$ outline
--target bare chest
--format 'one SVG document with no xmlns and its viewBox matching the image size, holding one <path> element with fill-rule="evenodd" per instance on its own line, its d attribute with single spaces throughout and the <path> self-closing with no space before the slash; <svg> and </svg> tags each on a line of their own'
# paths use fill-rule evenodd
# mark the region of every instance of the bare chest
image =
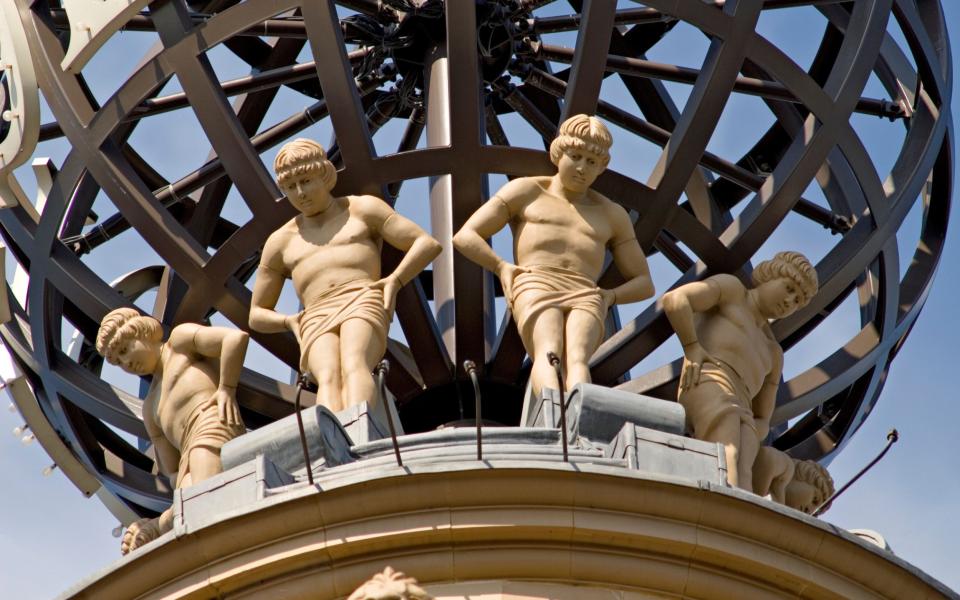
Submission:
<svg viewBox="0 0 960 600">
<path fill-rule="evenodd" d="M 595 242 L 606 243 L 612 234 L 603 206 L 590 204 L 572 204 L 566 201 L 548 196 L 541 196 L 527 205 L 523 210 L 520 221 L 526 226 L 533 228 L 539 228 L 552 229 L 570 236 L 581 238 L 586 237 Z"/>
<path fill-rule="evenodd" d="M 291 269 L 295 267 L 305 259 L 314 256 L 321 250 L 330 250 L 359 245 L 357 244 L 376 246 L 368 226 L 358 218 L 345 218 L 322 224 L 303 223 L 288 235 L 283 252 L 284 263 Z"/>
</svg>

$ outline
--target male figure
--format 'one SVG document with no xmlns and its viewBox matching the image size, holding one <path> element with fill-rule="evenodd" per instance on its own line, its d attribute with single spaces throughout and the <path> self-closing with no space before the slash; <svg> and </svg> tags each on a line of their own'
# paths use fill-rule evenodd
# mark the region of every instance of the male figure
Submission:
<svg viewBox="0 0 960 600">
<path fill-rule="evenodd" d="M 220 449 L 224 443 L 245 432 L 235 397 L 249 336 L 242 331 L 218 327 L 206 327 L 192 323 L 178 325 L 165 343 L 160 323 L 152 317 L 142 316 L 133 308 L 119 308 L 107 314 L 102 320 L 96 342 L 97 351 L 110 362 L 133 374 L 144 376 L 152 375 L 152 381 L 142 407 L 144 425 L 152 443 L 158 468 L 181 488 L 196 484 L 222 471 Z M 172 528 L 172 509 L 168 508 L 158 518 L 138 520 L 129 526 L 122 539 L 121 550 L 124 554 L 154 539 Z"/>
<path fill-rule="evenodd" d="M 310 374 L 318 385 L 317 402 L 335 412 L 361 402 L 373 402 L 376 396 L 372 370 L 385 353 L 387 333 L 397 292 L 440 253 L 440 244 L 413 222 L 401 216 L 380 199 L 368 195 L 335 197 L 330 193 L 336 182 L 336 171 L 322 147 L 312 140 L 298 139 L 281 147 L 274 164 L 279 186 L 293 206 L 301 213 L 270 235 L 263 250 L 253 292 L 249 323 L 252 330 L 270 333 L 292 330 L 301 345 L 300 370 Z M 284 315 L 274 310 L 286 279 L 291 279 L 304 310 L 296 315 Z M 380 251 L 383 240 L 407 253 L 393 273 L 381 279 Z"/>
<path fill-rule="evenodd" d="M 528 355 L 533 359 L 531 382 L 534 395 L 544 388 L 559 389 L 559 382 L 546 354 L 553 352 L 562 358 L 567 388 L 590 381 L 588 361 L 602 340 L 606 311 L 614 304 L 635 302 L 652 296 L 654 291 L 644 255 L 636 239 L 630 217 L 624 209 L 589 187 L 607 166 L 612 139 L 605 125 L 593 116 L 579 115 L 567 119 L 560 127 L 557 138 L 551 143 L 550 156 L 559 171 L 553 176 L 520 177 L 508 183 L 472 215 L 453 239 L 454 246 L 469 259 L 498 275 Z M 514 239 L 514 265 L 501 259 L 485 240 L 509 223 Z M 597 288 L 607 249 L 626 282 L 612 290 Z"/>
<path fill-rule="evenodd" d="M 768 321 L 788 316 L 808 302 L 818 290 L 816 270 L 802 254 L 795 252 L 781 252 L 757 266 L 752 276 L 755 287 L 748 290 L 735 276 L 722 274 L 682 286 L 665 294 L 662 301 L 665 313 L 683 345 L 685 360 L 682 368 L 678 401 L 686 408 L 687 421 L 697 439 L 724 444 L 727 461 L 728 483 L 753 492 L 752 467 L 762 440 L 766 438 L 782 370 L 782 350 L 769 327 Z"/>
<path fill-rule="evenodd" d="M 811 459 L 802 461 L 795 461 L 795 473 L 793 478 L 787 486 L 785 494 L 785 505 L 808 514 L 812 514 L 833 496 L 835 490 L 833 480 L 826 468 Z M 828 503 L 823 510 L 830 508 Z"/>
<path fill-rule="evenodd" d="M 754 465 L 754 477 L 755 493 L 761 496 L 770 494 L 773 501 L 806 513 L 811 514 L 834 494 L 834 483 L 826 468 L 814 461 L 794 459 L 785 453 L 769 446 L 761 447 Z"/>
<path fill-rule="evenodd" d="M 795 473 L 795 460 L 785 453 L 770 446 L 761 446 L 753 466 L 753 492 L 760 496 L 770 495 L 773 501 L 782 504 L 786 504 L 786 490 L 789 483 L 793 480 Z"/>
</svg>

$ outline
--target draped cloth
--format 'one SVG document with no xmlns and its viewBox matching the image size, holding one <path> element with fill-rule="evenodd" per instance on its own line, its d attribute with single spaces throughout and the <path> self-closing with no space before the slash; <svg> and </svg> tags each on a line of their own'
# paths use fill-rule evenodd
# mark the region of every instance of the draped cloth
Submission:
<svg viewBox="0 0 960 600">
<path fill-rule="evenodd" d="M 180 445 L 180 459 L 176 484 L 177 488 L 181 487 L 181 483 L 189 472 L 189 456 L 192 450 L 198 448 L 206 448 L 219 455 L 221 447 L 228 441 L 245 433 L 244 425 L 228 426 L 219 420 L 218 409 L 216 402 L 204 402 L 196 406 L 187 421 Z"/>
<path fill-rule="evenodd" d="M 698 391 L 705 387 L 709 389 L 710 394 L 698 393 L 696 402 L 684 401 L 690 397 L 685 393 L 680 395 L 678 400 L 685 410 L 688 423 L 697 439 L 715 439 L 713 434 L 716 427 L 731 414 L 736 414 L 741 423 L 756 431 L 756 427 L 752 408 L 752 400 L 759 390 L 751 390 L 747 388 L 739 374 L 725 363 L 703 362 L 701 366 L 699 382 L 693 389 Z"/>
<path fill-rule="evenodd" d="M 330 289 L 310 301 L 309 305 L 304 308 L 300 318 L 300 335 L 301 351 L 300 370 L 305 373 L 309 371 L 307 363 L 308 352 L 311 347 L 322 335 L 332 332 L 337 332 L 342 324 L 347 320 L 357 318 L 367 321 L 378 331 L 385 335 L 389 327 L 390 317 L 384 307 L 383 290 L 370 288 L 371 282 L 366 280 L 355 280 Z"/>
<path fill-rule="evenodd" d="M 582 310 L 598 320 L 597 339 L 593 340 L 591 349 L 595 350 L 602 340 L 604 329 L 605 306 L 596 282 L 578 272 L 550 265 L 523 265 L 529 272 L 522 272 L 516 275 L 513 281 L 512 297 L 509 305 L 521 336 L 525 344 L 531 343 L 534 325 L 539 315 L 547 309 L 557 308 L 566 313 L 575 310 Z M 532 348 L 527 348 L 527 352 L 532 355 Z"/>
</svg>

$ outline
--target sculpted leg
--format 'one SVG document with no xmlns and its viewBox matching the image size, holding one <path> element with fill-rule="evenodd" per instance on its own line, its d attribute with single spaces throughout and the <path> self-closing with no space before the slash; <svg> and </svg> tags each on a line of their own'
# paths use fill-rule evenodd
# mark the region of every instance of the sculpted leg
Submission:
<svg viewBox="0 0 960 600">
<path fill-rule="evenodd" d="M 543 388 L 559 389 L 559 385 L 554 368 L 549 362 L 546 354 L 552 351 L 562 358 L 564 347 L 563 343 L 564 323 L 564 317 L 562 311 L 558 309 L 548 309 L 540 313 L 533 325 L 531 334 L 532 340 L 528 347 L 533 347 L 533 365 L 530 377 L 533 393 L 538 396 Z"/>
<path fill-rule="evenodd" d="M 597 340 L 602 339 L 603 330 L 602 326 L 594 316 L 583 310 L 574 309 L 567 315 L 564 340 L 566 345 L 565 357 L 565 382 L 567 391 L 579 383 L 587 383 L 591 381 L 588 363 L 597 346 Z"/>
<path fill-rule="evenodd" d="M 739 443 L 738 486 L 743 489 L 750 492 L 754 492 L 753 481 L 753 465 L 759 450 L 760 442 L 754 429 L 741 421 L 740 426 Z"/>
<path fill-rule="evenodd" d="M 340 337 L 335 333 L 327 333 L 316 340 L 307 351 L 308 352 L 307 363 L 310 374 L 317 383 L 317 403 L 335 412 L 342 409 L 341 394 Z"/>
<path fill-rule="evenodd" d="M 355 318 L 346 320 L 340 327 L 340 337 L 341 341 L 340 354 L 344 386 L 344 408 L 365 402 L 376 403 L 378 397 L 372 371 L 383 356 L 386 348 L 386 331 L 380 331 L 368 322 L 362 319 Z"/>
<path fill-rule="evenodd" d="M 738 412 L 729 409 L 734 406 L 734 399 L 726 393 L 720 385 L 702 380 L 700 384 L 682 393 L 678 400 L 687 412 L 687 418 L 693 426 L 693 432 L 696 439 L 723 444 L 726 459 L 728 484 L 739 488 L 740 474 L 740 464 L 741 422 Z"/>
</svg>

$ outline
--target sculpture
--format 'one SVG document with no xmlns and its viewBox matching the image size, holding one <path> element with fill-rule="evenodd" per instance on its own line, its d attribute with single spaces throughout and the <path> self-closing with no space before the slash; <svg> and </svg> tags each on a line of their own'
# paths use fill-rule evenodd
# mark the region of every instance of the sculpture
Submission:
<svg viewBox="0 0 960 600">
<path fill-rule="evenodd" d="M 441 252 L 440 244 L 410 220 L 400 215 L 379 198 L 367 195 L 334 197 L 331 192 L 336 182 L 336 172 L 321 146 L 314 141 L 300 138 L 283 146 L 275 159 L 274 167 L 280 188 L 300 214 L 272 233 L 264 246 L 252 297 L 249 324 L 253 330 L 270 333 L 292 330 L 301 346 L 300 371 L 310 374 L 318 385 L 317 402 L 335 412 L 361 402 L 373 402 L 376 396 L 372 370 L 385 353 L 387 333 L 398 291 Z M 284 315 L 274 310 L 286 279 L 291 279 L 304 310 L 294 315 Z M 407 253 L 392 274 L 381 278 L 380 252 L 382 240 Z"/>
<path fill-rule="evenodd" d="M 678 400 L 686 410 L 688 423 L 695 438 L 724 444 L 730 484 L 753 492 L 752 469 L 761 441 L 766 438 L 782 370 L 783 352 L 768 325 L 768 320 L 786 317 L 807 303 L 818 290 L 816 270 L 802 254 L 795 252 L 780 252 L 772 259 L 759 264 L 753 271 L 754 288 L 748 289 L 733 275 L 721 274 L 677 288 L 663 295 L 663 308 L 682 345 L 685 357 L 681 373 Z"/>
<path fill-rule="evenodd" d="M 352 593 L 347 600 L 433 600 L 433 597 L 420 587 L 415 579 L 395 570 L 388 565 L 383 572 L 375 575 Z"/>
<path fill-rule="evenodd" d="M 221 472 L 220 449 L 223 444 L 245 432 L 236 399 L 236 391 L 248 342 L 248 333 L 238 330 L 187 323 L 174 327 L 165 343 L 160 322 L 131 308 L 119 308 L 108 313 L 101 322 L 96 341 L 96 350 L 110 362 L 133 374 L 153 377 L 142 407 L 144 425 L 152 443 L 157 467 L 181 488 L 195 484 Z M 172 529 L 172 509 L 168 508 L 158 518 L 137 520 L 127 528 L 121 543 L 121 551 L 125 554 Z"/>
<path fill-rule="evenodd" d="M 786 487 L 785 504 L 790 507 L 808 514 L 812 514 L 833 496 L 835 490 L 833 480 L 826 468 L 815 461 L 809 460 L 795 461 L 795 472 L 793 478 Z M 821 507 L 825 510 L 829 505 Z"/>
<path fill-rule="evenodd" d="M 780 504 L 786 504 L 786 488 L 793 478 L 795 473 L 795 460 L 785 453 L 770 446 L 762 446 L 759 450 L 753 466 L 753 492 L 760 496 L 770 495 L 772 500 Z"/>
<path fill-rule="evenodd" d="M 559 389 L 559 383 L 546 355 L 552 351 L 562 358 L 567 388 L 590 380 L 588 361 L 603 339 L 605 314 L 613 304 L 636 302 L 652 296 L 654 289 L 643 252 L 635 236 L 632 221 L 624 208 L 589 188 L 609 163 L 610 133 L 601 121 L 592 116 L 576 115 L 563 122 L 550 148 L 550 157 L 558 172 L 552 176 L 521 177 L 510 181 L 470 217 L 453 239 L 454 246 L 469 259 L 498 276 L 525 347 L 532 360 L 531 385 L 535 395 L 545 388 Z M 514 265 L 500 258 L 485 241 L 509 223 L 514 239 Z M 597 288 L 607 249 L 626 281 L 614 289 Z"/>
</svg>

